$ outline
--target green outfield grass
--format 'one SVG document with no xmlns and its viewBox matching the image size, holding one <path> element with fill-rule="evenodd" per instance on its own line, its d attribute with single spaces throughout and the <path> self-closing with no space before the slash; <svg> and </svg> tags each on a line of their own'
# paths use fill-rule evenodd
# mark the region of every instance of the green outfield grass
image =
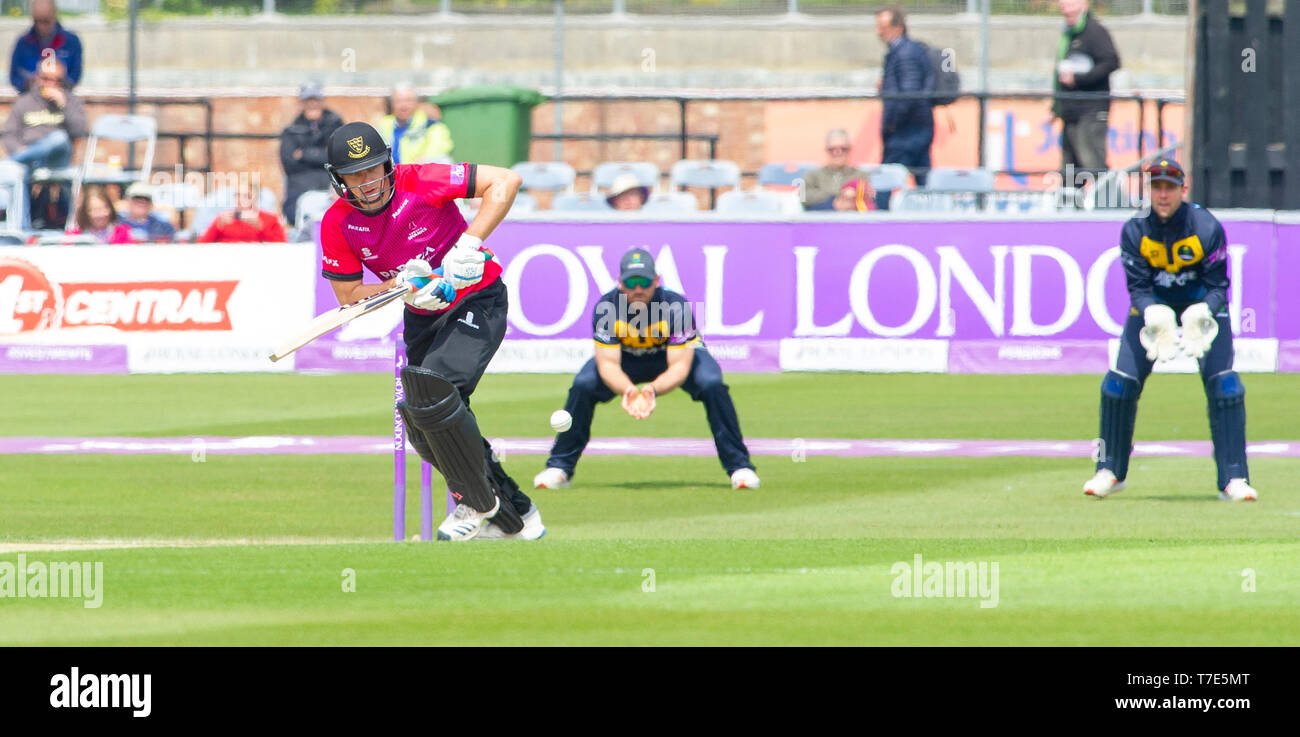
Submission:
<svg viewBox="0 0 1300 737">
<path fill-rule="evenodd" d="M 1088 459 L 1040 459 L 758 457 L 762 490 L 734 492 L 715 459 L 593 456 L 582 460 L 573 490 L 536 492 L 550 533 L 538 542 L 391 543 L 391 458 L 387 456 L 207 456 L 202 464 L 184 456 L 0 456 L 0 562 L 15 562 L 18 548 L 62 544 L 63 549 L 26 552 L 28 561 L 96 561 L 104 563 L 103 607 L 87 610 L 78 599 L 0 599 L 0 644 L 1300 644 L 1300 460 L 1255 459 L 1251 471 L 1262 501 L 1236 505 L 1214 501 L 1214 464 L 1208 459 L 1136 458 L 1127 491 L 1103 502 L 1085 498 L 1078 488 L 1091 471 Z M 111 435 L 388 434 L 391 380 L 381 376 L 219 376 L 0 377 L 5 435 Z M 1086 439 L 1095 434 L 1098 378 L 840 375 L 730 375 L 745 434 L 756 437 L 957 437 Z M 547 435 L 546 418 L 564 399 L 566 376 L 487 376 L 473 402 L 489 436 Z M 926 561 L 998 563 L 997 607 L 980 608 L 978 598 L 893 597 L 894 564 Z M 1140 439 L 1208 439 L 1203 398 L 1195 376 L 1154 378 L 1138 416 Z M 1251 439 L 1295 440 L 1300 431 L 1290 419 L 1300 376 L 1246 376 Z M 598 414 L 595 432 L 604 435 L 708 436 L 701 408 L 679 395 L 664 397 L 653 420 L 636 423 L 610 407 Z M 544 463 L 540 456 L 510 455 L 506 468 L 525 483 Z M 345 568 L 355 572 L 356 592 L 343 592 Z M 104 542 L 171 547 L 99 548 Z M 407 530 L 419 529 L 412 503 Z"/>
</svg>

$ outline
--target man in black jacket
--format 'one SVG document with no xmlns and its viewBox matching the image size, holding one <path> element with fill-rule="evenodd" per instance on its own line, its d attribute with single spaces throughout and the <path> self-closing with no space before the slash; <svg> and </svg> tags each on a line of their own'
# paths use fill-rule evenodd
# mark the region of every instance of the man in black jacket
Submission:
<svg viewBox="0 0 1300 737">
<path fill-rule="evenodd" d="M 882 116 L 882 162 L 903 164 L 911 169 L 918 185 L 924 185 L 931 164 L 930 149 L 935 132 L 930 99 L 918 96 L 910 99 L 884 99 Z M 876 15 L 878 36 L 888 49 L 885 59 L 880 91 L 882 95 L 930 92 L 934 90 L 935 74 L 927 48 L 907 36 L 904 13 L 896 6 L 881 11 Z M 888 193 L 884 193 L 883 210 L 888 208 Z"/>
<path fill-rule="evenodd" d="M 1066 23 L 1058 48 L 1055 87 L 1057 93 L 1097 93 L 1099 99 L 1057 99 L 1053 107 L 1054 114 L 1063 121 L 1061 171 L 1078 170 L 1097 172 L 1106 170 L 1110 75 L 1120 67 L 1120 60 L 1109 32 L 1093 17 L 1088 0 L 1060 0 L 1059 6 Z M 1066 180 L 1067 187 L 1077 183 Z"/>
<path fill-rule="evenodd" d="M 282 211 L 291 227 L 295 221 L 297 198 L 308 190 L 331 190 L 331 181 L 323 166 L 327 161 L 327 145 L 330 135 L 344 124 L 340 116 L 324 107 L 323 93 L 319 84 L 308 82 L 300 88 L 299 98 L 302 103 L 302 112 L 281 134 L 280 156 L 286 175 L 285 200 Z"/>
</svg>

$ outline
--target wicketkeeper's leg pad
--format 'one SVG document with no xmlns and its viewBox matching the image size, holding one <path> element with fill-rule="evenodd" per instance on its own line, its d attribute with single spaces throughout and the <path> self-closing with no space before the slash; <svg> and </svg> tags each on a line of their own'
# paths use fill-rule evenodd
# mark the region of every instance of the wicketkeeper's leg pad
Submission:
<svg viewBox="0 0 1300 737">
<path fill-rule="evenodd" d="M 398 408 L 427 438 L 429 451 L 452 491 L 461 496 L 461 500 L 480 512 L 490 511 L 497 504 L 499 496 L 489 481 L 483 441 L 475 419 L 452 383 L 436 373 L 422 368 L 407 366 L 400 372 L 405 398 Z M 502 500 L 494 521 L 506 533 L 511 534 L 523 529 L 523 520 L 508 500 Z"/>
<path fill-rule="evenodd" d="M 1243 382 L 1235 371 L 1226 371 L 1214 375 L 1205 381 L 1210 426 L 1215 459 L 1218 472 L 1218 488 L 1223 491 L 1231 478 L 1249 479 L 1246 455 L 1246 438 L 1245 433 L 1246 419 L 1244 403 L 1245 391 Z"/>
<path fill-rule="evenodd" d="M 1111 370 L 1105 376 L 1101 385 L 1100 428 L 1100 442 L 1096 466 L 1097 470 L 1110 469 L 1121 482 L 1125 479 L 1132 449 L 1138 401 L 1142 388 L 1138 380 Z"/>
</svg>

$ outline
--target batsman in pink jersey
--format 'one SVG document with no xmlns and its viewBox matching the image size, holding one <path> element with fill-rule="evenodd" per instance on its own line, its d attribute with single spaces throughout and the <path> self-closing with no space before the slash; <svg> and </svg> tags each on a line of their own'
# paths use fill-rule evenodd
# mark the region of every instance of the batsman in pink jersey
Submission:
<svg viewBox="0 0 1300 737">
<path fill-rule="evenodd" d="M 406 398 L 398 404 L 411 446 L 442 474 L 459 505 L 438 528 L 437 539 L 453 541 L 508 537 L 535 540 L 546 533 L 538 509 L 497 462 L 469 407 L 470 396 L 504 337 L 508 305 L 507 291 L 500 279 L 502 266 L 482 244 L 508 212 L 522 182 L 518 174 L 508 169 L 471 163 L 394 165 L 390 149 L 373 126 L 358 121 L 342 126 L 329 137 L 327 171 L 339 198 L 321 219 L 322 275 L 330 280 L 340 304 L 352 303 L 397 285 L 409 285 L 404 319 L 407 365 L 400 374 Z M 456 198 L 483 198 L 478 214 L 468 226 L 456 205 Z M 383 281 L 363 284 L 365 270 Z"/>
</svg>

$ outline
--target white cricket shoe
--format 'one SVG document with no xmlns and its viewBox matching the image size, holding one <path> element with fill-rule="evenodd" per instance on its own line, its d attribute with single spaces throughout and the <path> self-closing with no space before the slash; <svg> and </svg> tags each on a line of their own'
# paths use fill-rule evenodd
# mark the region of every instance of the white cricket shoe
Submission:
<svg viewBox="0 0 1300 737">
<path fill-rule="evenodd" d="M 538 474 L 534 479 L 534 488 L 559 489 L 571 487 L 568 474 L 560 468 L 548 467 Z"/>
<path fill-rule="evenodd" d="M 479 512 L 468 504 L 460 503 L 438 528 L 436 535 L 436 540 L 453 541 L 463 541 L 475 538 L 481 531 L 487 520 L 497 512 L 501 502 L 497 497 L 493 508 L 487 512 Z"/>
<path fill-rule="evenodd" d="M 1094 477 L 1083 485 L 1084 494 L 1100 498 L 1105 498 L 1112 494 L 1123 490 L 1127 483 L 1117 480 L 1113 472 L 1108 469 L 1100 469 Z"/>
<path fill-rule="evenodd" d="M 501 539 L 535 540 L 544 536 L 547 531 L 541 519 L 540 511 L 534 503 L 523 517 L 524 527 L 519 533 L 507 534 L 491 520 L 486 523 L 476 539 L 482 540 Z"/>
<path fill-rule="evenodd" d="M 1221 501 L 1257 501 L 1257 492 L 1243 478 L 1235 478 L 1230 480 L 1225 489 L 1218 494 Z"/>
<path fill-rule="evenodd" d="M 753 469 L 747 468 L 741 468 L 733 472 L 731 476 L 732 489 L 758 489 L 760 486 L 760 480 Z"/>
</svg>

